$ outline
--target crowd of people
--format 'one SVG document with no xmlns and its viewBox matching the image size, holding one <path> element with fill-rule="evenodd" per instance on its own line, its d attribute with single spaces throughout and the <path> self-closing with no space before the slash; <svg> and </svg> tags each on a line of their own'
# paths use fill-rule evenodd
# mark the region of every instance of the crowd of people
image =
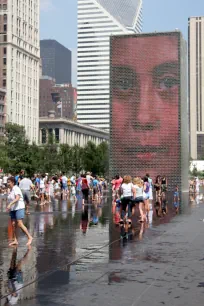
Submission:
<svg viewBox="0 0 204 306">
<path fill-rule="evenodd" d="M 190 179 L 189 184 L 189 192 L 190 194 L 195 193 L 199 193 L 200 187 L 200 186 L 204 186 L 204 180 L 199 180 L 199 178 L 197 177 L 193 177 L 195 178 Z"/>
<path fill-rule="evenodd" d="M 80 193 L 82 196 L 82 205 L 92 202 L 97 203 L 103 196 L 103 190 L 108 190 L 108 181 L 104 178 L 93 175 L 89 172 L 81 174 L 77 177 L 74 175 L 68 177 L 64 171 L 58 175 L 40 174 L 35 175 L 31 178 L 26 176 L 23 170 L 14 176 L 7 174 L 0 178 L 0 194 L 7 197 L 7 210 L 10 214 L 13 230 L 13 239 L 9 246 L 17 245 L 18 243 L 16 232 L 18 227 L 25 233 L 28 239 L 27 245 L 30 246 L 33 238 L 24 225 L 23 220 L 25 216 L 30 214 L 29 210 L 32 198 L 35 203 L 42 207 L 52 203 L 52 199 L 67 200 L 77 201 L 76 195 Z M 167 199 L 168 183 L 167 177 L 158 175 L 154 182 L 148 173 L 143 178 L 139 177 L 132 178 L 129 174 L 123 177 L 116 175 L 111 182 L 112 188 L 113 204 L 116 223 L 121 224 L 127 224 L 131 225 L 133 216 L 137 214 L 139 223 L 148 223 L 150 212 L 154 203 L 156 214 L 159 217 L 166 215 L 168 211 Z M 179 212 L 179 206 L 180 198 L 178 185 L 173 192 L 173 204 L 176 214 Z M 190 192 L 194 193 L 198 192 L 201 184 L 198 178 L 189 181 Z"/>
<path fill-rule="evenodd" d="M 21 169 L 20 173 L 13 176 L 11 174 L 5 175 L 0 179 L 0 194 L 7 197 L 7 203 L 8 201 L 7 210 L 10 215 L 13 228 L 13 238 L 9 246 L 13 246 L 18 245 L 17 234 L 17 228 L 20 228 L 26 235 L 28 239 L 27 246 L 31 245 L 33 239 L 31 235 L 28 231 L 23 222 L 25 215 L 30 215 L 29 209 L 32 197 L 38 206 L 44 206 L 52 202 L 52 199 L 57 198 L 63 200 L 69 199 L 76 201 L 76 193 L 82 193 L 83 197 L 83 205 L 90 200 L 97 202 L 102 196 L 103 190 L 107 188 L 107 181 L 103 178 L 93 175 L 89 172 L 82 174 L 77 177 L 75 175 L 67 176 L 65 172 L 58 175 L 49 176 L 48 173 L 42 174 L 37 174 L 30 178 L 25 175 L 25 171 Z"/>
<path fill-rule="evenodd" d="M 168 182 L 165 176 L 161 177 L 160 175 L 157 176 L 154 183 L 153 180 L 148 173 L 144 178 L 138 177 L 133 178 L 127 175 L 122 178 L 118 174 L 112 181 L 113 202 L 115 206 L 115 211 L 117 222 L 115 222 L 119 224 L 132 223 L 132 216 L 138 213 L 139 217 L 139 222 L 143 223 L 149 221 L 149 217 L 150 207 L 152 207 L 154 195 L 155 193 L 155 208 L 157 216 L 166 215 L 168 211 L 167 200 Z M 176 214 L 179 210 L 179 189 L 176 185 L 173 195 L 173 203 Z"/>
</svg>

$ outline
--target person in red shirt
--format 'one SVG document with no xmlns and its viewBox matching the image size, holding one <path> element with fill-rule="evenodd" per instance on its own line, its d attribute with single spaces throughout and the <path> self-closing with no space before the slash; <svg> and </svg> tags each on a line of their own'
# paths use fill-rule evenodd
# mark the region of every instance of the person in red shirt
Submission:
<svg viewBox="0 0 204 306">
<path fill-rule="evenodd" d="M 82 181 L 82 188 L 83 200 L 82 204 L 84 205 L 85 201 L 88 202 L 89 190 L 89 184 L 87 178 L 86 180 L 86 175 L 81 175 Z"/>
</svg>

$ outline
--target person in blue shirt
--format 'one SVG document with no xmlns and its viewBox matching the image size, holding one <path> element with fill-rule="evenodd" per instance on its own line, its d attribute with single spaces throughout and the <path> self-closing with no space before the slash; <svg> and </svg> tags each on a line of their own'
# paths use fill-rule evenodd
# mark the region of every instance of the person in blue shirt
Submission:
<svg viewBox="0 0 204 306">
<path fill-rule="evenodd" d="M 18 185 L 19 175 L 20 174 L 16 174 L 15 179 L 15 184 Z"/>
<path fill-rule="evenodd" d="M 35 180 L 35 184 L 37 188 L 38 189 L 40 185 L 40 178 L 38 174 Z"/>
<path fill-rule="evenodd" d="M 99 186 L 99 182 L 97 178 L 95 177 L 94 177 L 92 182 L 93 188 L 93 195 L 92 200 L 94 201 L 98 199 Z"/>
<path fill-rule="evenodd" d="M 179 191 L 178 186 L 175 187 L 174 196 L 174 206 L 176 214 L 178 214 L 179 210 L 179 200 L 180 202 L 179 195 Z"/>
</svg>

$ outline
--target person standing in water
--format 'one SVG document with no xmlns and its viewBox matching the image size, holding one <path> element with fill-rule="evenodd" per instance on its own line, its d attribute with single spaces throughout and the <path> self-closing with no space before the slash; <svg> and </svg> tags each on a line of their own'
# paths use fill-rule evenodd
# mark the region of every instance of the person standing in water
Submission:
<svg viewBox="0 0 204 306">
<path fill-rule="evenodd" d="M 146 176 L 148 179 L 149 185 L 150 183 L 149 194 L 149 200 L 151 200 L 152 202 L 153 198 L 153 181 L 149 174 L 146 174 Z"/>
<path fill-rule="evenodd" d="M 33 239 L 26 227 L 23 223 L 23 221 L 25 214 L 25 204 L 24 202 L 22 193 L 19 187 L 15 185 L 15 178 L 13 177 L 9 177 L 8 180 L 8 186 L 10 190 L 9 194 L 8 195 L 8 202 L 7 211 L 10 211 L 10 215 L 13 229 L 13 240 L 9 245 L 9 246 L 18 245 L 17 234 L 16 236 L 17 227 L 18 227 L 25 233 L 28 238 L 27 246 L 31 245 Z"/>
</svg>

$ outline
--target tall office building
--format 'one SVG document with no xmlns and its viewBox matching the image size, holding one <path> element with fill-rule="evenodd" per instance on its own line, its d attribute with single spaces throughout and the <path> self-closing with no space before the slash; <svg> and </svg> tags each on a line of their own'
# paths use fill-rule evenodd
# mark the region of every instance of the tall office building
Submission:
<svg viewBox="0 0 204 306">
<path fill-rule="evenodd" d="M 190 150 L 191 158 L 195 160 L 204 158 L 204 17 L 190 17 L 189 20 L 189 108 L 190 130 Z"/>
<path fill-rule="evenodd" d="M 42 64 L 42 75 L 51 77 L 56 80 L 56 83 L 59 84 L 71 83 L 72 56 L 71 51 L 59 43 L 55 40 L 42 40 L 41 39 L 40 44 Z"/>
<path fill-rule="evenodd" d="M 109 60 L 110 54 L 110 36 L 118 34 L 140 33 L 142 29 L 142 0 L 78 0 L 78 58 L 77 87 L 78 94 L 77 103 L 77 117 L 79 122 L 104 129 L 109 129 L 109 112 L 110 96 L 109 92 L 110 66 Z"/>
<path fill-rule="evenodd" d="M 0 60 L 0 87 L 6 90 L 7 95 L 6 100 L 6 104 L 4 108 L 4 113 L 6 120 L 24 126 L 28 137 L 32 141 L 38 142 L 39 108 L 39 64 L 40 60 L 39 41 L 39 0 L 34 0 L 30 1 L 26 0 L 1 0 L 0 3 Z"/>
</svg>

